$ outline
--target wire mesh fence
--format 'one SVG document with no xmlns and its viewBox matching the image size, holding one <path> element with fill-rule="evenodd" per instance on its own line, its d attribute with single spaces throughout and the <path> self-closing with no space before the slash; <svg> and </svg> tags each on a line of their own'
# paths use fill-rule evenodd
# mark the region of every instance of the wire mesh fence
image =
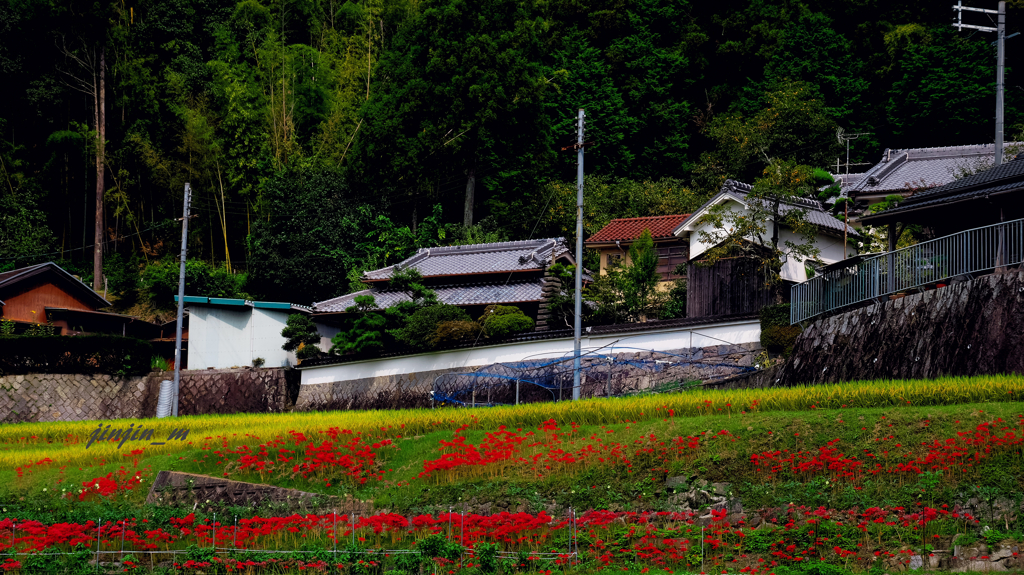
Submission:
<svg viewBox="0 0 1024 575">
<path fill-rule="evenodd" d="M 696 384 L 755 370 L 754 366 L 745 366 L 723 361 L 720 357 L 707 360 L 698 358 L 699 352 L 674 353 L 627 347 L 597 349 L 580 352 L 580 398 L 615 397 L 646 393 L 660 393 L 680 390 Z M 435 378 L 430 394 L 432 407 L 449 406 L 473 407 L 572 400 L 575 380 L 575 356 L 570 353 L 562 357 L 495 363 L 470 372 L 444 374 Z"/>
</svg>

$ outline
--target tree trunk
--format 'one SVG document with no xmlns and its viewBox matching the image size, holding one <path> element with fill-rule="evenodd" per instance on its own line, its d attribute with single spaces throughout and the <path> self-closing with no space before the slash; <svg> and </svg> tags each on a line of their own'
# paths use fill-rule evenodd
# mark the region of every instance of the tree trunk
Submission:
<svg viewBox="0 0 1024 575">
<path fill-rule="evenodd" d="M 98 292 L 103 287 L 103 255 L 104 215 L 103 202 L 104 198 L 105 144 L 105 49 L 101 46 L 98 73 L 98 85 L 96 97 L 94 101 L 97 136 L 96 161 L 95 227 L 94 232 L 94 268 L 93 289 Z"/>
<path fill-rule="evenodd" d="M 468 227 L 473 224 L 473 214 L 475 198 L 475 189 L 476 183 L 475 168 L 472 167 L 467 170 L 467 181 L 465 194 L 464 217 L 464 225 Z"/>
</svg>

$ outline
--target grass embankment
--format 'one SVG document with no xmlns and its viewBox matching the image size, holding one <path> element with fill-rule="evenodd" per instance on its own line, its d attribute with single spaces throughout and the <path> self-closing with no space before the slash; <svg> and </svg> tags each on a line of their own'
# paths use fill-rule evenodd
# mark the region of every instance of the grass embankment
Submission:
<svg viewBox="0 0 1024 575">
<path fill-rule="evenodd" d="M 545 511 L 562 518 L 565 507 L 587 510 L 679 512 L 685 504 L 683 492 L 699 481 L 727 483 L 749 513 L 757 512 L 794 525 L 779 532 L 746 532 L 715 520 L 708 556 L 716 569 L 759 573 L 762 558 L 795 568 L 811 557 L 851 569 L 868 568 L 873 556 L 895 561 L 904 553 L 920 553 L 950 545 L 955 534 L 980 532 L 981 523 L 945 514 L 970 501 L 975 515 L 1003 499 L 1016 501 L 1024 490 L 1024 408 L 1014 399 L 1024 392 L 1024 379 L 1010 376 L 853 384 L 786 389 L 691 392 L 661 396 L 485 409 L 242 415 L 135 421 L 162 441 L 172 428 L 189 427 L 188 441 L 149 446 L 134 442 L 85 445 L 97 422 L 12 425 L 0 429 L 0 518 L 38 519 L 44 523 L 114 521 L 131 516 L 171 530 L 170 517 L 186 517 L 193 509 L 156 508 L 142 504 L 156 470 L 169 469 L 268 483 L 331 495 L 350 495 L 403 514 L 434 513 L 435 527 L 417 526 L 412 535 L 390 534 L 392 545 L 410 546 L 434 530 L 454 534 L 440 512 Z M 586 547 L 582 574 L 606 563 L 633 572 L 667 565 L 674 569 L 697 570 L 695 516 L 657 516 L 657 520 L 623 518 L 621 524 L 600 513 L 587 518 L 579 545 Z M 567 528 L 522 518 L 509 521 L 527 539 L 511 540 L 496 536 L 495 526 L 481 527 L 479 542 L 493 541 L 513 553 L 561 549 L 570 542 Z M 252 548 L 281 549 L 333 545 L 333 517 L 323 516 L 293 532 L 282 523 L 266 543 L 251 539 Z M 195 525 L 214 519 L 275 515 L 271 510 L 198 508 Z M 1021 539 L 1019 519 L 1000 516 L 986 537 Z M 204 545 L 199 528 L 163 546 L 177 549 L 192 542 Z M 218 537 L 231 543 L 256 531 L 227 525 Z M 371 524 L 338 536 L 377 539 Z M 80 492 L 83 483 L 109 474 L 111 478 Z M 533 566 L 560 569 L 552 558 Z M 820 506 L 830 510 L 826 519 L 812 511 Z"/>
<path fill-rule="evenodd" d="M 81 488 L 83 482 L 123 469 L 130 477 L 142 470 L 140 484 L 116 497 L 129 505 L 140 504 L 156 470 L 172 469 L 268 483 L 328 494 L 352 494 L 390 508 L 408 510 L 430 505 L 447 505 L 473 498 L 512 505 L 523 499 L 535 507 L 551 500 L 581 508 L 671 508 L 668 491 L 658 486 L 666 475 L 695 475 L 710 481 L 729 481 L 743 494 L 749 508 L 798 500 L 805 503 L 907 503 L 906 487 L 916 482 L 908 473 L 861 473 L 856 486 L 832 480 L 825 492 L 813 485 L 830 474 L 782 471 L 769 478 L 751 464 L 751 454 L 777 450 L 814 452 L 827 445 L 866 464 L 893 467 L 908 454 L 927 455 L 922 443 L 958 438 L 981 422 L 1001 418 L 1015 425 L 1019 406 L 1011 400 L 1024 392 L 1024 378 L 1009 376 L 850 384 L 766 390 L 700 391 L 672 395 L 471 410 L 425 410 L 237 415 L 134 421 L 163 441 L 172 428 L 189 427 L 189 439 L 153 447 L 140 442 L 86 444 L 97 422 L 25 424 L 0 427 L 0 500 L 61 508 L 60 496 Z M 946 471 L 938 487 L 927 494 L 937 501 L 952 494 L 940 494 L 970 479 L 975 489 L 1016 490 L 1020 485 L 1019 460 L 1011 466 L 997 457 L 959 471 Z M 455 430 L 468 425 L 463 442 L 478 447 L 475 461 L 436 470 L 423 478 L 424 462 L 440 458 L 441 441 L 451 441 Z M 515 436 L 490 449 L 514 449 L 516 454 L 481 463 L 485 435 L 505 425 Z M 354 460 L 350 467 L 329 464 L 292 471 L 306 457 Z M 238 447 L 247 445 L 258 461 L 244 470 Z M 696 447 L 671 448 L 672 439 L 697 437 Z M 353 431 L 334 440 L 321 432 L 330 428 Z M 539 431 L 539 425 L 553 419 L 562 431 Z M 279 448 L 294 451 L 289 462 L 277 461 Z M 522 463 L 539 456 L 539 465 Z M 989 470 L 988 462 L 1003 462 Z M 657 444 L 669 442 L 668 452 Z M 767 491 L 751 487 L 768 484 Z"/>
</svg>

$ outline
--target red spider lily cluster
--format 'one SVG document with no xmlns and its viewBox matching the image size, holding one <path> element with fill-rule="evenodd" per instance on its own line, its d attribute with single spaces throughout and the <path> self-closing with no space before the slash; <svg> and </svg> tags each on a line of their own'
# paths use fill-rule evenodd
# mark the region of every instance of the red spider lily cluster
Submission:
<svg viewBox="0 0 1024 575">
<path fill-rule="evenodd" d="M 917 451 L 896 442 L 893 435 L 875 438 L 874 442 L 881 447 L 875 450 L 864 450 L 862 455 L 844 453 L 837 448 L 838 438 L 815 450 L 775 450 L 752 454 L 751 461 L 762 480 L 775 483 L 785 476 L 801 479 L 824 475 L 834 481 L 858 482 L 864 479 L 880 475 L 913 476 L 929 471 L 956 480 L 993 454 L 1004 452 L 1018 452 L 1024 443 L 1024 420 L 1018 420 L 1015 427 L 1008 425 L 1000 418 L 995 421 L 980 423 L 973 431 L 957 432 L 957 437 L 922 443 Z"/>
<path fill-rule="evenodd" d="M 678 437 L 671 439 L 659 439 L 653 432 L 629 443 L 622 443 L 600 437 L 598 433 L 591 434 L 588 442 L 577 440 L 579 425 L 572 423 L 570 432 L 563 432 L 553 419 L 542 423 L 537 430 L 524 433 L 519 429 L 512 431 L 502 426 L 495 432 L 488 432 L 478 445 L 469 444 L 464 434 L 469 425 L 456 428 L 453 440 L 442 440 L 440 449 L 443 453 L 439 459 L 423 461 L 423 470 L 417 477 L 450 480 L 476 475 L 499 476 L 507 477 L 511 473 L 525 473 L 537 477 L 558 473 L 570 472 L 597 464 L 623 467 L 631 473 L 635 464 L 646 469 L 661 466 L 675 460 L 691 457 L 700 447 L 700 437 Z M 611 434 L 613 430 L 602 427 L 604 435 Z M 720 435 L 730 435 L 728 431 L 723 430 Z"/>
<path fill-rule="evenodd" d="M 41 467 L 53 462 L 50 458 L 45 458 L 37 462 L 30 462 L 15 469 L 17 478 L 21 479 L 32 473 L 32 467 Z"/>
<path fill-rule="evenodd" d="M 277 471 L 299 475 L 310 480 L 324 482 L 328 487 L 337 474 L 354 484 L 365 484 L 369 479 L 380 480 L 385 472 L 377 462 L 378 451 L 385 447 L 395 447 L 391 439 L 384 439 L 374 442 L 364 442 L 361 433 L 333 427 L 319 433 L 328 437 L 320 441 L 309 438 L 301 432 L 290 431 L 288 439 L 278 436 L 255 447 L 244 444 L 234 449 L 230 448 L 226 438 L 221 437 L 221 449 L 215 450 L 207 443 L 200 449 L 209 450 L 218 458 L 217 463 L 225 466 L 222 475 L 229 478 L 233 469 L 242 472 L 257 472 L 262 477 Z"/>
<path fill-rule="evenodd" d="M 112 472 L 102 477 L 97 477 L 82 483 L 83 487 L 78 495 L 79 501 L 91 500 L 99 497 L 106 498 L 113 496 L 120 492 L 130 491 L 141 483 L 144 474 L 140 469 L 131 473 L 122 466 L 116 473 Z"/>
<path fill-rule="evenodd" d="M 145 520 L 47 524 L 9 519 L 0 520 L 0 552 L 30 553 L 69 549 L 78 544 L 107 553 L 180 550 L 192 545 L 230 550 L 287 550 L 315 544 L 327 549 L 353 543 L 367 550 L 413 546 L 420 538 L 437 533 L 463 545 L 471 562 L 474 547 L 481 542 L 497 544 L 504 552 L 557 553 L 561 563 L 574 561 L 566 548 L 577 546 L 584 557 L 607 567 L 635 563 L 671 568 L 715 567 L 753 574 L 769 571 L 779 565 L 795 565 L 814 560 L 865 566 L 876 560 L 907 561 L 900 555 L 942 538 L 947 545 L 950 534 L 976 528 L 977 522 L 968 514 L 947 507 L 879 508 L 838 510 L 791 506 L 764 514 L 765 524 L 754 531 L 741 516 L 729 516 L 725 510 L 713 510 L 708 518 L 691 513 L 590 511 L 576 518 L 555 518 L 545 513 L 446 514 L 409 517 L 388 513 L 359 518 L 335 514 L 245 518 L 223 522 L 197 519 L 194 514 L 170 519 L 167 527 L 152 526 Z M 176 563 L 181 570 L 204 569 L 216 564 L 235 569 L 272 565 L 225 558 Z M 282 569 L 309 570 L 320 563 L 280 559 L 272 564 Z"/>
</svg>

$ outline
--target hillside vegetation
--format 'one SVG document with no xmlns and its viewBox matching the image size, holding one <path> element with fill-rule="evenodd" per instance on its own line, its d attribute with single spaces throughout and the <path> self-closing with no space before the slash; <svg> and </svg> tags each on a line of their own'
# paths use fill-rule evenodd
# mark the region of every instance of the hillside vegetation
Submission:
<svg viewBox="0 0 1024 575">
<path fill-rule="evenodd" d="M 74 2 L 7 2 L 0 6 L 0 76 L 4 84 L 0 117 L 0 228 L 0 270 L 53 259 L 116 299 L 118 308 L 154 318 L 171 305 L 184 184 L 193 188 L 190 254 L 189 293 L 310 302 L 340 295 L 361 270 L 392 264 L 420 247 L 575 234 L 575 155 L 558 151 L 575 139 L 576 109 L 587 111 L 585 234 L 590 235 L 613 218 L 691 212 L 730 176 L 752 183 L 772 160 L 831 170 L 844 152 L 836 131 L 866 133 L 851 146 L 851 162 L 876 162 L 884 148 L 976 144 L 990 142 L 995 63 L 987 35 L 952 30 L 949 5 L 912 0 L 882 3 L 763 0 L 712 2 L 645 0 L 574 2 L 407 0 L 316 1 Z M 1007 128 L 1013 134 L 1022 97 L 1012 70 L 1007 75 Z M 104 247 L 106 284 L 93 276 L 92 257 L 97 228 Z M 1009 35 L 1021 22 L 1017 2 L 1008 2 Z M 104 218 L 95 226 L 96 198 Z M 1009 62 L 1019 44 L 1007 43 Z"/>
</svg>

